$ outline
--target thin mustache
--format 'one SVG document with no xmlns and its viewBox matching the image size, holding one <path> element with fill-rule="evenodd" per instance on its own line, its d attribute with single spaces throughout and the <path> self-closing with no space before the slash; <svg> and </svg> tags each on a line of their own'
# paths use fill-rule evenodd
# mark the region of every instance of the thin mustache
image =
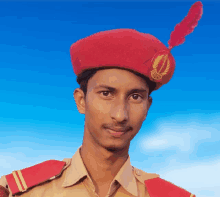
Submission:
<svg viewBox="0 0 220 197">
<path fill-rule="evenodd" d="M 105 128 L 118 132 L 125 132 L 131 129 L 129 128 L 131 127 L 105 127 Z"/>
</svg>

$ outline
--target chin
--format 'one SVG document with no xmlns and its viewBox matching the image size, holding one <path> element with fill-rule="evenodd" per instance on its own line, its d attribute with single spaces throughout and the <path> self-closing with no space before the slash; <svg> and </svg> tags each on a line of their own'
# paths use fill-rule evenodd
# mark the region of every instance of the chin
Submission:
<svg viewBox="0 0 220 197">
<path fill-rule="evenodd" d="M 105 146 L 104 144 L 105 149 L 109 151 L 110 152 L 117 152 L 122 151 L 126 149 L 127 149 L 127 145 L 125 144 L 123 145 L 113 145 Z"/>
</svg>

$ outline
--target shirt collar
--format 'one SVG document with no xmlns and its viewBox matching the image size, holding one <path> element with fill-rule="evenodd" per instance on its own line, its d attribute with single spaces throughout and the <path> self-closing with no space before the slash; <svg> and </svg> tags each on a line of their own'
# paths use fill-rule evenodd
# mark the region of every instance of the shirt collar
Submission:
<svg viewBox="0 0 220 197">
<path fill-rule="evenodd" d="M 69 170 L 66 174 L 65 179 L 62 185 L 63 187 L 67 187 L 73 185 L 77 182 L 82 178 L 86 176 L 89 177 L 87 171 L 83 162 L 79 151 L 80 151 L 81 146 L 80 146 L 73 156 L 71 162 L 71 164 Z"/>
<path fill-rule="evenodd" d="M 117 174 L 115 178 L 115 180 L 116 180 L 120 183 L 122 187 L 130 193 L 135 196 L 139 196 L 138 195 L 137 183 L 134 175 L 132 171 L 133 171 L 133 167 L 131 166 L 130 159 L 130 155 L 128 158 Z"/>
<path fill-rule="evenodd" d="M 73 185 L 79 181 L 81 179 L 87 176 L 91 181 L 91 179 L 82 160 L 80 153 L 80 151 L 81 145 L 73 156 L 70 167 L 68 171 L 68 173 L 66 173 L 65 179 L 62 185 L 63 187 L 67 187 Z M 133 171 L 133 169 L 130 162 L 130 155 L 119 171 L 115 177 L 113 181 L 117 180 L 123 188 L 133 195 L 136 196 L 138 196 L 137 185 L 136 180 L 132 171 Z"/>
</svg>

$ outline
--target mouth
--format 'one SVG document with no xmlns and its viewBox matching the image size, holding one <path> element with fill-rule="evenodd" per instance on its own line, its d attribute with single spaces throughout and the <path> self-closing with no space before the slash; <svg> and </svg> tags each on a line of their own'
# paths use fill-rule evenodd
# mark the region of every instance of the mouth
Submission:
<svg viewBox="0 0 220 197">
<path fill-rule="evenodd" d="M 127 130 L 119 129 L 113 129 L 115 130 L 107 128 L 106 129 L 112 136 L 116 137 L 120 137 L 126 133 L 127 133 Z"/>
</svg>

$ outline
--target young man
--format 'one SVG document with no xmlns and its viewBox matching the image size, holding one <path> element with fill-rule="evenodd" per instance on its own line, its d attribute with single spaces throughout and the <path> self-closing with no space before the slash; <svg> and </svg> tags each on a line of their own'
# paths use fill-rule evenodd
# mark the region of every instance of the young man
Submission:
<svg viewBox="0 0 220 197">
<path fill-rule="evenodd" d="M 70 52 L 74 71 L 77 76 L 77 81 L 81 86 L 74 91 L 74 98 L 79 112 L 85 115 L 85 120 L 83 144 L 72 157 L 72 159 L 65 159 L 64 162 L 52 160 L 21 170 L 15 171 L 11 174 L 4 176 L 0 179 L 0 196 L 21 196 L 26 197 L 71 196 L 90 197 L 88 196 L 101 197 L 126 197 L 130 196 L 149 197 L 193 197 L 194 195 L 181 188 L 174 185 L 162 179 L 156 174 L 150 174 L 142 171 L 131 166 L 130 159 L 128 152 L 131 141 L 139 131 L 152 103 L 151 92 L 159 88 L 170 80 L 173 74 L 175 66 L 175 62 L 173 57 L 170 52 L 171 48 L 184 42 L 184 36 L 193 30 L 202 14 L 202 6 L 201 2 L 197 2 L 192 7 L 188 16 L 180 23 L 181 31 L 176 34 L 175 31 L 171 34 L 171 39 L 169 42 L 169 49 L 156 38 L 154 36 L 136 31 L 131 29 L 124 29 L 112 30 L 98 33 L 78 41 L 71 46 Z"/>
</svg>

